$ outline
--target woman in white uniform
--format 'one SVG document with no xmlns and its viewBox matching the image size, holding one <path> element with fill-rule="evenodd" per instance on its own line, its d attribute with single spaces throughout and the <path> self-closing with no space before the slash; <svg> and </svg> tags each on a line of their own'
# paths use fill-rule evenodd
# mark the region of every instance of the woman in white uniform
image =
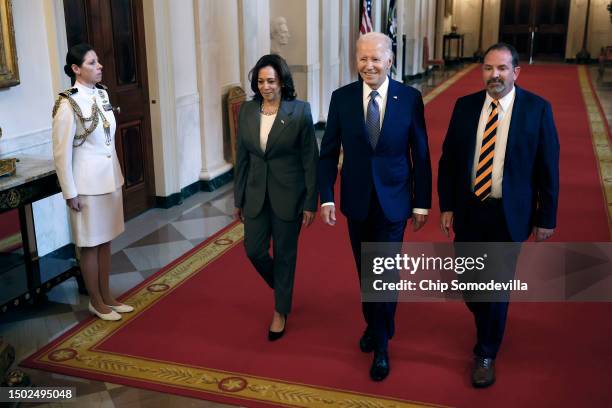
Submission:
<svg viewBox="0 0 612 408">
<path fill-rule="evenodd" d="M 85 43 L 71 47 L 66 58 L 65 73 L 71 77 L 73 87 L 60 93 L 53 110 L 52 140 L 56 171 L 63 195 L 70 210 L 71 227 L 76 246 L 81 250 L 80 264 L 83 278 L 90 297 L 89 311 L 104 320 L 121 320 L 121 313 L 133 312 L 133 307 L 122 304 L 113 297 L 109 288 L 109 277 L 111 265 L 110 241 L 124 231 L 122 195 L 123 178 L 115 148 L 114 136 L 116 123 L 105 86 L 99 84 L 102 78 L 102 67 L 93 48 Z"/>
</svg>

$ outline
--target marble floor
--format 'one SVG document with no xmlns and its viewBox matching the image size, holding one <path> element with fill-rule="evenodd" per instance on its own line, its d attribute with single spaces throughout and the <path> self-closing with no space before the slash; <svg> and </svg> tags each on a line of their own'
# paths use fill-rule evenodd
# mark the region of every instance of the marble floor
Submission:
<svg viewBox="0 0 612 408">
<path fill-rule="evenodd" d="M 152 209 L 126 223 L 126 231 L 112 243 L 112 265 L 111 286 L 114 293 L 120 294 L 131 288 L 232 221 L 233 197 L 233 186 L 229 184 L 211 193 L 200 192 L 188 198 L 180 205 L 167 209 Z M 2 316 L 0 323 L 0 336 L 16 348 L 16 360 L 20 361 L 90 315 L 87 310 L 88 298 L 78 294 L 75 279 L 70 279 L 56 287 L 48 293 L 48 301 L 42 305 L 25 307 Z M 24 369 L 34 384 L 50 386 L 66 386 L 77 387 L 78 395 L 77 404 L 68 406 L 107 407 L 220 407 L 225 405 L 212 402 L 166 394 L 108 383 L 67 376 L 29 369 Z M 612 71 L 597 81 L 597 67 L 590 67 L 596 89 L 609 122 L 612 115 Z M 443 72 L 435 71 L 426 77 L 414 80 L 409 83 L 426 93 L 458 70 L 448 69 Z M 40 406 L 62 406 L 60 403 Z"/>
</svg>

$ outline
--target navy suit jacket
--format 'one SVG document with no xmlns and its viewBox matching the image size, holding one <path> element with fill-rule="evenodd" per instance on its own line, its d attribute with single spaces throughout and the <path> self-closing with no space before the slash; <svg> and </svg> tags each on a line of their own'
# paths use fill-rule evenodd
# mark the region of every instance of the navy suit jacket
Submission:
<svg viewBox="0 0 612 408">
<path fill-rule="evenodd" d="M 525 240 L 529 237 L 532 227 L 555 228 L 559 188 L 559 142 L 550 104 L 542 98 L 516 86 L 516 91 L 504 161 L 502 188 L 502 200 L 506 222 L 513 241 L 520 242 Z M 443 152 L 439 163 L 438 184 L 439 203 L 441 211 L 454 211 L 453 227 L 456 232 L 467 231 L 466 210 L 470 199 L 473 195 L 471 181 L 475 150 L 477 128 L 486 95 L 485 90 L 459 98 L 456 103 L 443 146 Z"/>
<path fill-rule="evenodd" d="M 341 174 L 341 210 L 347 217 L 364 221 L 368 215 L 372 193 L 374 187 L 385 217 L 394 223 L 410 218 L 413 208 L 431 208 L 431 168 L 422 97 L 418 91 L 389 78 L 389 84 L 384 118 L 376 149 L 372 149 L 366 132 L 363 102 L 363 86 L 360 80 L 338 89 L 332 94 L 324 137 L 321 144 L 318 171 L 318 178 L 321 203 L 334 201 L 334 186 L 337 175 L 337 168 L 341 145 L 343 150 L 343 160 Z"/>
</svg>

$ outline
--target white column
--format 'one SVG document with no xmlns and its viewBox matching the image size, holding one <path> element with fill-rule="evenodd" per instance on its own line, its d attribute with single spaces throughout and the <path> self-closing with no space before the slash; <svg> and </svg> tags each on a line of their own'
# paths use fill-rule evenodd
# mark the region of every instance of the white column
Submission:
<svg viewBox="0 0 612 408">
<path fill-rule="evenodd" d="M 318 121 L 326 121 L 331 94 L 334 90 L 338 88 L 340 83 L 340 58 L 339 53 L 340 49 L 339 38 L 340 33 L 337 29 L 340 18 L 340 4 L 335 1 L 331 2 L 324 0 L 320 0 L 320 13 L 322 29 L 320 30 L 321 72 L 320 90 L 321 94 L 320 111 L 318 117 Z"/>
<path fill-rule="evenodd" d="M 345 85 L 358 79 L 355 65 L 355 43 L 359 35 L 359 23 L 358 19 L 359 11 L 359 0 L 341 0 L 340 5 L 340 68 L 340 85 Z"/>
<path fill-rule="evenodd" d="M 239 0 L 238 4 L 240 43 L 240 65 L 241 69 L 242 85 L 247 95 L 252 96 L 253 94 L 250 88 L 250 82 L 248 78 L 248 74 L 260 57 L 270 53 L 270 4 L 269 0 Z"/>
<path fill-rule="evenodd" d="M 201 134 L 201 165 L 200 180 L 210 181 L 229 171 L 233 166 L 224 160 L 223 143 L 223 129 L 222 100 L 221 96 L 222 88 L 220 70 L 224 69 L 219 63 L 222 58 L 223 50 L 218 39 L 219 30 L 216 28 L 225 22 L 219 20 L 225 16 L 221 11 L 223 3 L 204 0 L 194 0 L 196 6 L 195 15 L 196 50 L 197 68 L 197 81 L 199 93 L 201 97 L 199 110 Z"/>
<path fill-rule="evenodd" d="M 200 154 L 202 129 L 200 123 L 200 102 L 201 94 L 198 89 L 197 70 L 197 62 L 196 31 L 194 17 L 197 7 L 193 0 L 172 0 L 170 10 L 170 14 L 172 30 L 171 37 L 174 82 L 176 118 L 176 164 L 177 162 L 179 188 L 182 189 L 199 181 L 202 164 L 202 159 Z"/>
<path fill-rule="evenodd" d="M 394 78 L 399 81 L 403 81 L 402 75 L 404 55 L 403 52 L 403 36 L 404 16 L 404 12 L 405 2 L 402 0 L 396 0 L 396 17 L 397 21 L 396 36 L 397 47 L 396 52 L 396 74 Z"/>
<path fill-rule="evenodd" d="M 176 106 L 174 72 L 173 66 L 172 29 L 170 18 L 170 5 L 168 0 L 154 0 L 143 2 L 147 56 L 147 64 L 149 88 L 152 140 L 154 158 L 155 188 L 157 196 L 167 196 L 180 191 L 178 163 L 176 159 L 177 153 Z"/>
<path fill-rule="evenodd" d="M 417 0 L 405 0 L 404 17 L 403 15 L 404 21 L 403 32 L 406 36 L 406 54 L 404 60 L 406 67 L 405 69 L 406 75 L 414 75 L 418 72 L 420 64 L 416 61 L 415 55 L 418 49 L 419 16 L 420 12 L 418 5 L 419 1 Z"/>
</svg>

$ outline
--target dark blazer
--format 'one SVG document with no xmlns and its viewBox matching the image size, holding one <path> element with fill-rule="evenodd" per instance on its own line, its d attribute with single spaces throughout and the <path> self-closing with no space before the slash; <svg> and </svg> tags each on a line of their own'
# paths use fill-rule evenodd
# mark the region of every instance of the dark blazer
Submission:
<svg viewBox="0 0 612 408">
<path fill-rule="evenodd" d="M 542 98 L 516 86 L 516 91 L 505 155 L 502 186 L 502 199 L 505 217 L 512 239 L 517 242 L 525 241 L 529 237 L 532 227 L 555 228 L 559 187 L 559 142 L 550 104 Z M 441 211 L 454 211 L 453 227 L 456 233 L 470 227 L 466 223 L 466 211 L 470 198 L 474 195 L 471 191 L 471 178 L 474 159 L 477 127 L 486 95 L 485 90 L 459 98 L 456 103 L 443 146 L 443 152 L 439 163 L 438 184 L 439 202 Z"/>
<path fill-rule="evenodd" d="M 370 191 L 374 186 L 386 218 L 393 222 L 405 220 L 411 217 L 413 208 L 431 208 L 431 166 L 424 117 L 424 106 L 419 92 L 390 78 L 384 119 L 376 149 L 372 149 L 366 132 L 363 102 L 363 82 L 359 80 L 336 90 L 332 95 L 325 133 L 321 145 L 318 176 L 321 203 L 334 201 L 334 185 L 337 175 L 337 167 L 341 144 L 344 156 L 341 174 L 341 210 L 346 216 L 362 221 L 368 216 Z"/>
<path fill-rule="evenodd" d="M 237 135 L 237 152 L 235 170 L 235 206 L 243 209 L 244 215 L 250 218 L 256 217 L 262 209 L 267 195 L 274 213 L 281 219 L 287 221 L 295 220 L 304 211 L 316 211 L 317 205 L 316 172 L 318 153 L 309 103 L 297 100 L 281 102 L 279 110 L 269 134 L 266 150 L 262 151 L 260 145 L 260 101 L 253 100 L 243 104 L 239 113 Z"/>
</svg>

